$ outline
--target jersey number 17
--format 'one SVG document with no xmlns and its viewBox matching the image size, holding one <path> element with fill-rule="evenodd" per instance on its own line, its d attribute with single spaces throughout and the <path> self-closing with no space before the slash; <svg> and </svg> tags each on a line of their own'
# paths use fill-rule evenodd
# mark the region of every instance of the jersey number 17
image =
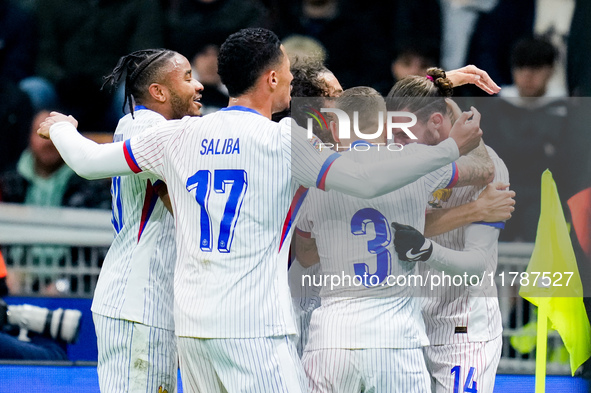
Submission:
<svg viewBox="0 0 591 393">
<path fill-rule="evenodd" d="M 213 188 L 216 193 L 225 193 L 227 186 L 230 186 L 229 196 L 225 206 L 220 226 L 217 248 L 220 253 L 229 253 L 231 248 L 234 233 L 234 229 L 240 213 L 240 209 L 246 192 L 248 183 L 246 171 L 238 169 L 229 169 L 227 170 L 214 170 L 213 177 Z M 208 170 L 200 170 L 187 179 L 186 186 L 187 191 L 195 190 L 195 198 L 201 208 L 200 225 L 200 247 L 203 252 L 212 252 L 212 240 L 211 229 L 212 225 L 208 207 L 209 198 L 212 182 L 212 173 Z"/>
</svg>

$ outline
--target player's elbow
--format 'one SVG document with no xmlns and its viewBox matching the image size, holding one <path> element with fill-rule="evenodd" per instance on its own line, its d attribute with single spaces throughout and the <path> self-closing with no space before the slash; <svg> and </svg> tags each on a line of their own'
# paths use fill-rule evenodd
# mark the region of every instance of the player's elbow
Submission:
<svg viewBox="0 0 591 393">
<path fill-rule="evenodd" d="M 466 274 L 470 276 L 474 275 L 481 276 L 485 272 L 486 268 L 486 264 L 487 256 L 485 250 L 481 249 L 476 249 L 471 252 L 472 256 L 471 257 L 472 261 L 471 262 L 466 269 Z"/>
<path fill-rule="evenodd" d="M 487 172 L 483 175 L 483 183 L 480 185 L 485 186 L 494 181 L 495 173 L 495 171 L 494 166 L 490 166 L 486 168 Z"/>
<path fill-rule="evenodd" d="M 381 195 L 385 194 L 384 187 L 380 187 L 376 180 L 375 176 L 373 177 L 366 171 L 359 171 L 355 174 L 352 174 L 350 180 L 350 190 L 349 194 L 352 196 L 363 199 L 369 199 L 381 196 Z"/>
<path fill-rule="evenodd" d="M 79 176 L 88 180 L 95 180 L 105 178 L 105 176 L 99 175 L 94 167 L 87 162 L 83 162 L 76 165 L 72 165 L 68 164 L 73 171 Z"/>
</svg>

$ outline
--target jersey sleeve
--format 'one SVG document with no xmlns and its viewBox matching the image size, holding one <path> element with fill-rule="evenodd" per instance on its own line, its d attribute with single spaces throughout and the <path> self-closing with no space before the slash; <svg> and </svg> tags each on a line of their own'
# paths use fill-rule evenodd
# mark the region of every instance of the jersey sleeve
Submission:
<svg viewBox="0 0 591 393">
<path fill-rule="evenodd" d="M 64 121 L 52 125 L 49 130 L 50 137 L 54 145 L 68 166 L 74 170 L 78 175 L 87 179 L 97 179 L 122 175 L 128 175 L 133 173 L 125 160 L 122 142 L 114 143 L 99 144 L 80 135 L 74 125 L 68 122 Z"/>
<path fill-rule="evenodd" d="M 436 170 L 451 163 L 459 158 L 459 151 L 457 145 L 453 139 L 449 138 L 435 146 L 423 146 L 415 152 L 402 156 L 394 153 L 390 159 L 360 164 L 344 157 L 335 161 L 326 179 L 326 188 L 335 190 L 353 196 L 367 199 L 377 197 L 401 188 Z M 451 179 L 452 171 L 446 181 Z"/>
<path fill-rule="evenodd" d="M 332 165 L 341 155 L 325 147 L 318 137 L 307 138 L 307 131 L 299 126 L 291 119 L 288 118 L 281 121 L 282 127 L 282 139 L 283 149 L 290 161 L 291 167 L 292 177 L 298 184 L 308 188 L 315 187 L 324 190 L 326 183 L 326 177 Z"/>
<path fill-rule="evenodd" d="M 458 173 L 457 166 L 455 162 L 453 162 L 429 174 L 425 175 L 425 179 L 428 190 L 431 193 L 439 189 L 452 188 L 457 184 L 458 178 Z"/>
<path fill-rule="evenodd" d="M 313 223 L 310 218 L 310 214 L 311 204 L 310 200 L 314 191 L 313 189 L 308 193 L 307 197 L 302 204 L 297 220 L 295 230 L 298 235 L 305 238 L 312 238 Z"/>
<path fill-rule="evenodd" d="M 152 173 L 164 180 L 163 165 L 165 158 L 165 150 L 169 140 L 174 133 L 186 125 L 187 118 L 184 119 L 168 121 L 163 124 L 157 124 L 146 131 L 123 142 L 123 148 L 125 159 L 131 170 L 135 173 L 146 171 Z"/>
<path fill-rule="evenodd" d="M 433 241 L 433 252 L 430 257 L 426 262 L 432 267 L 440 271 L 444 271 L 448 274 L 459 275 L 466 273 L 469 275 L 483 275 L 486 270 L 486 265 L 487 257 L 495 253 L 499 234 L 499 229 L 489 226 L 473 224 L 466 227 L 465 236 L 465 246 L 463 251 L 458 251 L 443 247 Z"/>
</svg>

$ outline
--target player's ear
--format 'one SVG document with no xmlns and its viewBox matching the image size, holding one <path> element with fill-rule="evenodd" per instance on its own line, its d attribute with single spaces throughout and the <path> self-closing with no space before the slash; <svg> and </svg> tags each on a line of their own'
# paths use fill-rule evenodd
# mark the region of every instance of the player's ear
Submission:
<svg viewBox="0 0 591 393">
<path fill-rule="evenodd" d="M 166 101 L 167 97 L 167 91 L 166 87 L 158 83 L 153 83 L 149 86 L 148 90 L 149 92 L 151 97 L 157 101 L 162 103 Z"/>
<path fill-rule="evenodd" d="M 444 119 L 443 115 L 439 112 L 432 113 L 429 119 L 429 124 L 430 128 L 431 126 L 435 128 L 437 131 L 442 126 Z"/>
<path fill-rule="evenodd" d="M 338 143 L 340 143 L 339 132 L 339 127 L 337 123 L 337 122 L 331 120 L 329 123 L 329 128 L 334 141 Z"/>
<path fill-rule="evenodd" d="M 277 85 L 278 81 L 277 74 L 275 70 L 270 70 L 272 71 L 269 71 L 267 79 L 269 86 L 271 86 L 274 90 Z"/>
</svg>

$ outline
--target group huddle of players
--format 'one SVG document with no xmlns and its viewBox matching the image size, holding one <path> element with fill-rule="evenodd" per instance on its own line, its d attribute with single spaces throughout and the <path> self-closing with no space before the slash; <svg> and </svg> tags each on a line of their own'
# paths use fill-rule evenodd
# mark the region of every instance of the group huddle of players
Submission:
<svg viewBox="0 0 591 393">
<path fill-rule="evenodd" d="M 385 134 L 366 139 L 351 131 L 349 141 L 332 121 L 330 135 L 349 146 L 361 144 L 368 148 L 341 152 L 323 148 L 289 117 L 274 123 L 270 116 L 289 107 L 292 76 L 288 57 L 274 33 L 260 28 L 242 30 L 229 37 L 219 50 L 218 71 L 231 96 L 228 107 L 200 118 L 202 84 L 193 79 L 188 59 L 170 50 L 144 50 L 123 57 L 107 81 L 114 86 L 123 81 L 131 112 L 119 121 L 113 144 L 98 145 L 78 134 L 74 118 L 53 112 L 41 125 L 39 135 L 50 137 L 68 165 L 87 179 L 113 176 L 113 223 L 117 234 L 103 265 L 92 306 L 99 347 L 98 373 L 101 392 L 176 392 L 178 365 L 186 392 L 430 392 L 492 392 L 501 346 L 500 317 L 495 287 L 442 288 L 438 293 L 417 293 L 418 288 L 381 285 L 387 275 L 427 274 L 428 268 L 455 272 L 495 270 L 499 223 L 470 224 L 507 218 L 511 193 L 490 187 L 477 199 L 480 192 L 493 178 L 508 186 L 508 174 L 501 160 L 481 143 L 480 115 L 475 108 L 463 113 L 441 94 L 440 85 L 474 83 L 491 93 L 498 89 L 485 72 L 474 67 L 409 79 L 411 86 L 394 88 L 392 96 L 410 96 L 424 88 L 435 100 L 418 108 L 397 99 L 398 108 L 417 115 L 416 141 L 431 145 L 412 144 L 397 152 L 371 150 L 374 143 L 385 143 Z M 287 270 L 292 233 L 298 233 L 293 244 L 299 265 L 316 266 L 324 273 L 375 276 L 376 285 L 343 287 L 331 292 L 322 287 L 320 306 L 313 311 L 308 332 L 300 332 L 293 312 Z M 359 87 L 346 90 L 332 104 L 349 113 L 362 101 L 368 103 L 358 123 L 362 129 L 376 131 L 375 113 L 390 109 L 373 89 Z M 436 201 L 444 208 L 424 215 L 435 190 L 453 188 Z M 297 334 L 308 337 L 301 360 L 298 353 Z M 503 205 L 490 217 L 482 206 Z M 424 239 L 423 232 L 440 235 L 432 241 Z"/>
</svg>

